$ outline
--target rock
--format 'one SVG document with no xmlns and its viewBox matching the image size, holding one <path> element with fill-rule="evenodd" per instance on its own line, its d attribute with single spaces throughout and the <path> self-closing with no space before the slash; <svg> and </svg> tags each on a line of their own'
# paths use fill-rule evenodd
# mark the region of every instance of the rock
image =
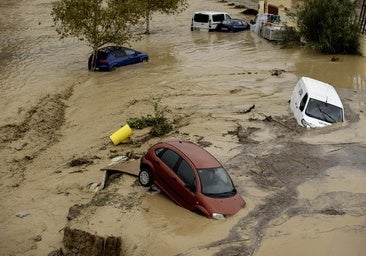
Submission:
<svg viewBox="0 0 366 256">
<path fill-rule="evenodd" d="M 40 235 L 35 236 L 33 239 L 35 242 L 38 242 L 42 240 L 42 236 Z"/>
<path fill-rule="evenodd" d="M 72 167 L 84 165 L 88 165 L 93 164 L 93 161 L 81 157 L 81 158 L 74 159 L 68 163 L 69 167 Z"/>
<path fill-rule="evenodd" d="M 64 254 L 61 248 L 50 252 L 48 255 L 49 256 L 64 256 Z"/>
<path fill-rule="evenodd" d="M 67 214 L 67 219 L 70 220 L 74 219 L 78 216 L 80 215 L 81 211 L 84 207 L 84 206 L 80 204 L 76 204 L 72 206 L 69 209 L 68 216 Z"/>
<path fill-rule="evenodd" d="M 275 69 L 271 71 L 271 75 L 274 76 L 278 76 L 285 72 L 285 70 L 284 70 Z"/>
</svg>

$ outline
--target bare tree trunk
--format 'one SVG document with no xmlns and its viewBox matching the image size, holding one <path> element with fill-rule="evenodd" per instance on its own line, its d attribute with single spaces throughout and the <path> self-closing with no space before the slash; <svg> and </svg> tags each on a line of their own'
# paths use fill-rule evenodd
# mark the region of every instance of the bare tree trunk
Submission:
<svg viewBox="0 0 366 256">
<path fill-rule="evenodd" d="M 149 6 L 146 11 L 145 21 L 146 25 L 145 35 L 146 34 L 150 34 L 149 27 L 150 29 L 150 13 Z"/>
<path fill-rule="evenodd" d="M 95 71 L 96 69 L 96 64 L 97 56 L 98 48 L 93 48 L 93 52 L 90 65 L 90 69 L 91 71 Z"/>
</svg>

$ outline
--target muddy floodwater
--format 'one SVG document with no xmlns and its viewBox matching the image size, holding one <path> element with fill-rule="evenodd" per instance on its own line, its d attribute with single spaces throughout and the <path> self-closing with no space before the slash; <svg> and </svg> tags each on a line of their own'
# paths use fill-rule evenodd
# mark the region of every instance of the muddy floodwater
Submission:
<svg viewBox="0 0 366 256">
<path fill-rule="evenodd" d="M 90 49 L 85 43 L 70 39 L 60 40 L 53 27 L 50 15 L 51 0 L 6 0 L 0 2 L 0 163 L 0 255 L 44 255 L 63 247 L 64 227 L 73 227 L 96 235 L 121 237 L 124 255 L 186 255 L 325 256 L 366 256 L 366 250 L 366 58 L 361 56 L 323 55 L 304 48 L 284 49 L 247 31 L 233 34 L 190 31 L 192 12 L 200 10 L 226 10 L 235 17 L 249 20 L 254 17 L 242 15 L 241 10 L 213 0 L 191 1 L 188 10 L 174 16 L 155 14 L 151 23 L 151 35 L 142 35 L 141 41 L 131 42 L 131 47 L 149 54 L 150 62 L 120 68 L 113 72 L 89 72 L 86 67 Z M 135 177 L 125 174 L 115 177 L 105 189 L 95 192 L 104 174 L 100 169 L 120 155 L 135 161 L 154 143 L 172 137 L 186 139 L 199 144 L 218 158 L 226 167 L 248 205 L 234 216 L 222 221 L 210 220 L 177 206 L 162 193 L 145 189 L 138 184 Z M 334 85 L 345 107 L 346 122 L 319 129 L 305 129 L 297 125 L 290 111 L 288 102 L 293 88 L 301 76 L 308 76 Z M 158 99 L 166 109 L 166 115 L 174 124 L 173 131 L 161 138 L 150 138 L 148 128 L 134 131 L 131 143 L 115 146 L 108 137 L 127 122 L 128 118 L 153 114 L 153 102 Z M 69 208 L 77 204 L 82 209 L 77 217 L 67 220 Z"/>
</svg>

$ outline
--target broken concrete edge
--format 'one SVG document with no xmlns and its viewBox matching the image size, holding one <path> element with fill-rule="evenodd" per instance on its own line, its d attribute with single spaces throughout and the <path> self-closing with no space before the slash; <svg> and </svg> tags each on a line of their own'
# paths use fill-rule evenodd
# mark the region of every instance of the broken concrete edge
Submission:
<svg viewBox="0 0 366 256">
<path fill-rule="evenodd" d="M 63 244 L 66 250 L 76 253 L 80 256 L 91 256 L 104 255 L 117 256 L 121 255 L 122 247 L 122 242 L 121 237 L 117 237 L 111 236 L 103 237 L 96 234 L 92 234 L 82 230 L 65 227 L 64 230 Z"/>
</svg>

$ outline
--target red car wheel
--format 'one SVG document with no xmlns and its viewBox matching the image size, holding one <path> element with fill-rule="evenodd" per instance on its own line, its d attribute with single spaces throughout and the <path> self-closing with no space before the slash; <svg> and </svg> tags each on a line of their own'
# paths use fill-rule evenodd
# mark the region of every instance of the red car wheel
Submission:
<svg viewBox="0 0 366 256">
<path fill-rule="evenodd" d="M 140 170 L 139 175 L 139 182 L 142 186 L 147 187 L 151 187 L 153 183 L 153 179 L 152 174 L 150 170 L 144 167 Z"/>
</svg>

